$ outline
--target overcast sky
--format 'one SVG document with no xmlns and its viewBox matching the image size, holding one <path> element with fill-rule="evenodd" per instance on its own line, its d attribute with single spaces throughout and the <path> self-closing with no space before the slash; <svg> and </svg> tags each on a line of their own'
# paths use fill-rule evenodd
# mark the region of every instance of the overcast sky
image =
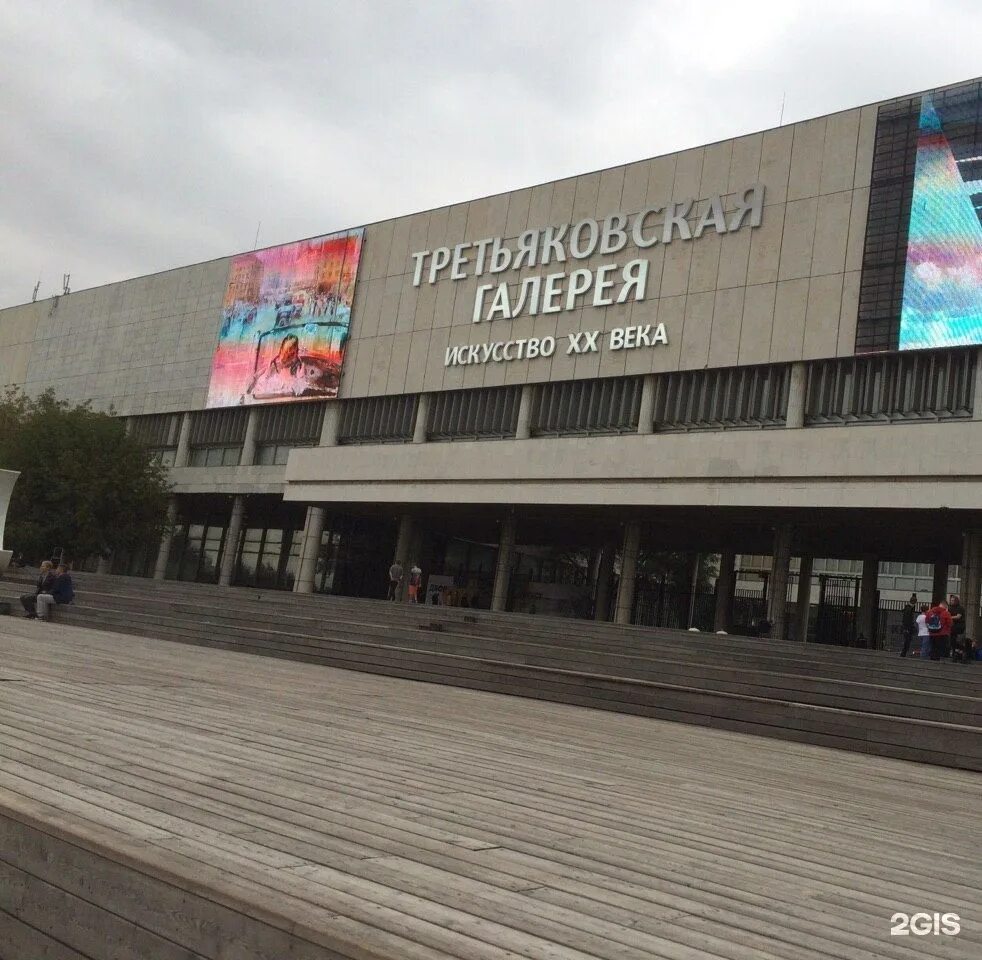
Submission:
<svg viewBox="0 0 982 960">
<path fill-rule="evenodd" d="M 0 0 L 0 306 L 27 301 L 39 277 L 41 298 L 60 292 L 62 274 L 70 271 L 74 290 L 251 249 L 261 220 L 260 247 L 633 160 L 777 125 L 783 98 L 788 122 L 982 74 L 982 4 L 981 0 L 777 2 L 687 0 L 531 0 L 383 2 L 379 0 L 206 0 L 66 0 Z"/>
</svg>

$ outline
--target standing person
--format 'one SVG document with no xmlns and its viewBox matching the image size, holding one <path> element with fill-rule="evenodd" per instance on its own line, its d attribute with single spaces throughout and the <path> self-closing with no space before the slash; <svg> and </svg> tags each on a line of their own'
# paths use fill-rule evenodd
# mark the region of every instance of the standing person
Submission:
<svg viewBox="0 0 982 960">
<path fill-rule="evenodd" d="M 926 616 L 926 624 L 929 630 L 931 643 L 930 652 L 930 660 L 939 661 L 947 655 L 952 627 L 952 618 L 946 601 L 942 599 L 930 608 Z"/>
<path fill-rule="evenodd" d="M 422 570 L 415 561 L 410 570 L 408 585 L 409 598 L 409 602 L 414 603 L 418 603 L 420 598 L 422 583 Z"/>
<path fill-rule="evenodd" d="M 921 604 L 919 613 L 915 619 L 916 628 L 920 646 L 920 657 L 923 659 L 928 659 L 930 655 L 930 633 L 927 626 L 927 614 L 930 608 L 928 604 Z"/>
<path fill-rule="evenodd" d="M 400 585 L 403 579 L 404 574 L 403 567 L 398 559 L 389 567 L 389 586 L 387 599 L 391 601 L 397 600 Z"/>
<path fill-rule="evenodd" d="M 917 625 L 916 620 L 918 612 L 917 607 L 917 598 L 916 594 L 912 594 L 904 607 L 902 614 L 902 626 L 903 644 L 900 656 L 907 657 L 914 636 L 917 635 Z"/>
<path fill-rule="evenodd" d="M 74 591 L 71 577 L 66 564 L 58 564 L 53 581 L 48 592 L 42 592 L 37 595 L 36 602 L 38 619 L 49 621 L 51 608 L 54 604 L 70 604 L 74 598 Z"/>
<path fill-rule="evenodd" d="M 966 627 L 965 608 L 962 604 L 958 595 L 951 594 L 948 603 L 948 609 L 952 618 L 951 645 L 950 655 L 953 662 L 963 658 L 968 661 L 968 657 L 963 650 L 967 644 L 965 637 Z"/>
<path fill-rule="evenodd" d="M 26 612 L 27 618 L 33 619 L 37 618 L 37 596 L 42 593 L 48 593 L 53 585 L 55 578 L 52 561 L 42 561 L 39 576 L 36 583 L 35 591 L 31 594 L 20 595 L 20 601 Z"/>
</svg>

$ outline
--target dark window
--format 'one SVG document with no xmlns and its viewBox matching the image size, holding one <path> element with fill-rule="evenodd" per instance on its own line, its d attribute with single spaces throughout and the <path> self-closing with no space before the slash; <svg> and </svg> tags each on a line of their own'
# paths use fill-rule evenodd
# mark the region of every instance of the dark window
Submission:
<svg viewBox="0 0 982 960">
<path fill-rule="evenodd" d="M 325 403 L 307 403 L 290 403 L 259 407 L 257 411 L 256 442 L 260 445 L 281 442 L 292 441 L 294 446 L 319 441 L 325 412 Z"/>
<path fill-rule="evenodd" d="M 190 443 L 192 447 L 222 444 L 242 444 L 245 436 L 249 412 L 245 407 L 238 408 L 196 411 L 191 414 Z"/>
<path fill-rule="evenodd" d="M 361 443 L 404 442 L 412 439 L 418 398 L 415 394 L 362 398 L 343 402 L 341 409 L 341 421 L 338 439 L 341 444 Z"/>
<path fill-rule="evenodd" d="M 637 431 L 643 379 L 639 377 L 612 378 L 548 383 L 537 386 L 532 408 L 531 430 L 534 435 L 581 435 L 612 434 Z"/>
<path fill-rule="evenodd" d="M 976 350 L 965 349 L 903 353 L 884 356 L 849 358 L 816 362 L 809 365 L 806 407 L 806 424 L 956 419 L 972 416 L 976 366 Z"/>
<path fill-rule="evenodd" d="M 655 385 L 654 423 L 658 431 L 762 427 L 783 425 L 786 421 L 790 376 L 790 368 L 787 364 L 710 370 L 689 371 L 657 375 Z"/>
<path fill-rule="evenodd" d="M 430 402 L 427 429 L 428 439 L 435 440 L 495 438 L 515 437 L 522 387 L 507 387 L 452 391 L 433 394 Z"/>
<path fill-rule="evenodd" d="M 178 413 L 167 413 L 142 416 L 129 417 L 129 435 L 140 442 L 151 448 L 160 449 L 177 446 L 182 414 Z"/>
</svg>

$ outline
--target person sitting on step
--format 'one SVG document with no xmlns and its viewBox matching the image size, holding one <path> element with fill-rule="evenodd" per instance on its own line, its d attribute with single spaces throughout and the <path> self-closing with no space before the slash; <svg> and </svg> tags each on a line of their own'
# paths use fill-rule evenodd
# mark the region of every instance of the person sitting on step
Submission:
<svg viewBox="0 0 982 960">
<path fill-rule="evenodd" d="M 26 613 L 27 618 L 37 619 L 37 597 L 42 593 L 46 593 L 53 587 L 55 576 L 52 563 L 46 560 L 42 563 L 34 592 L 21 595 L 19 599 Z"/>
<path fill-rule="evenodd" d="M 52 584 L 49 591 L 38 593 L 36 600 L 38 618 L 47 621 L 51 619 L 51 609 L 54 604 L 70 604 L 74 598 L 74 590 L 72 580 L 66 564 L 59 564 Z"/>
</svg>

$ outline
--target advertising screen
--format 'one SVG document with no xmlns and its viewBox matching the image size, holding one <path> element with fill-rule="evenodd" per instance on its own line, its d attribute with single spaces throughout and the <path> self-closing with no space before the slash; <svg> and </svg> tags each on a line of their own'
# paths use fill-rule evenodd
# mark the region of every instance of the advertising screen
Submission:
<svg viewBox="0 0 982 960">
<path fill-rule="evenodd" d="M 982 343 L 982 102 L 977 90 L 971 95 L 925 95 L 921 98 L 912 199 L 908 233 L 899 340 L 900 349 L 923 349 Z"/>
<path fill-rule="evenodd" d="M 207 404 L 209 408 L 337 397 L 348 334 L 352 302 L 364 231 L 359 229 L 239 255 L 231 261 L 218 342 L 212 361 Z"/>
</svg>

